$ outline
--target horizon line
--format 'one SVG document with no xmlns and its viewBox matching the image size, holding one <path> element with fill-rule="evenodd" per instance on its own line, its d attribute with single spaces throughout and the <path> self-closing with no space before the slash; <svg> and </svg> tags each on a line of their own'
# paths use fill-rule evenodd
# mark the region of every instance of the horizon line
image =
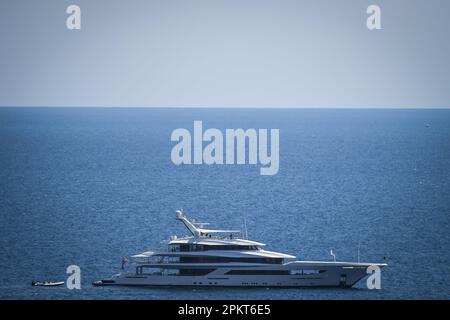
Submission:
<svg viewBox="0 0 450 320">
<path fill-rule="evenodd" d="M 0 108 L 106 108 L 121 108 L 123 109 L 130 108 L 138 109 L 136 108 L 149 109 L 151 108 L 156 109 L 404 109 L 402 110 L 411 109 L 450 109 L 450 106 L 203 106 L 205 105 L 194 106 L 190 105 L 186 106 L 148 106 L 144 105 L 140 106 L 134 105 L 127 106 L 113 105 L 62 105 L 61 106 L 55 105 L 1 105 Z"/>
</svg>

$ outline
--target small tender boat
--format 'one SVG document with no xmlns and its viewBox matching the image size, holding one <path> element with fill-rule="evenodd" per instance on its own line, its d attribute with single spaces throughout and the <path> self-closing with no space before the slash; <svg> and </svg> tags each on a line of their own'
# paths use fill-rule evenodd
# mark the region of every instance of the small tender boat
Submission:
<svg viewBox="0 0 450 320">
<path fill-rule="evenodd" d="M 64 284 L 64 282 L 62 281 L 58 282 L 46 281 L 33 281 L 32 284 L 32 286 L 59 286 Z"/>
</svg>

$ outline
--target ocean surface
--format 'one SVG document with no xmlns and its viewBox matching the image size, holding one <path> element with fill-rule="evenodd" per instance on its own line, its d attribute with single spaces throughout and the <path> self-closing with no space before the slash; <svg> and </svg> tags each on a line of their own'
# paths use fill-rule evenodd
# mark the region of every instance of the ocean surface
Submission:
<svg viewBox="0 0 450 320">
<path fill-rule="evenodd" d="M 0 108 L 0 299 L 421 299 L 450 299 L 450 110 L 446 110 L 268 109 L 25 108 Z M 364 280 L 353 289 L 158 288 L 92 287 L 92 281 L 108 277 L 120 271 L 122 257 L 165 246 L 170 235 L 188 235 L 186 228 L 175 219 L 175 210 L 180 208 L 191 218 L 212 223 L 211 227 L 241 228 L 245 214 L 250 239 L 266 243 L 270 249 L 296 255 L 303 260 L 331 260 L 329 252 L 332 248 L 338 260 L 356 261 L 360 244 L 360 260 L 366 262 L 386 262 L 390 265 L 382 271 L 381 290 L 367 290 Z M 261 176 L 258 165 L 207 165 L 175 166 L 171 161 L 171 132 L 177 128 L 186 128 L 193 132 L 193 120 L 202 120 L 205 128 L 280 128 L 280 169 L 276 176 Z M 67 280 L 66 267 L 77 264 L 81 269 L 81 289 L 31 287 L 32 280 Z"/>
</svg>

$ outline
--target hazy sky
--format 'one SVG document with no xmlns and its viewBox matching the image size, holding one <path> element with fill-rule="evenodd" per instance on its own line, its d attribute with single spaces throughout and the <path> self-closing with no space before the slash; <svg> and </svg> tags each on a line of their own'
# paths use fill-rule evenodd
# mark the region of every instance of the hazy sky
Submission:
<svg viewBox="0 0 450 320">
<path fill-rule="evenodd" d="M 181 106 L 266 107 L 270 106 L 329 107 L 450 107 L 450 0 L 419 1 L 411 0 L 370 1 L 358 0 L 265 1 L 261 0 L 132 0 L 79 0 L 75 1 L 55 0 L 0 0 L 0 106 Z M 369 31 L 366 26 L 366 8 L 371 4 L 378 4 L 382 11 L 382 30 Z M 67 30 L 66 25 L 66 9 L 71 3 L 81 6 L 81 30 Z"/>
</svg>

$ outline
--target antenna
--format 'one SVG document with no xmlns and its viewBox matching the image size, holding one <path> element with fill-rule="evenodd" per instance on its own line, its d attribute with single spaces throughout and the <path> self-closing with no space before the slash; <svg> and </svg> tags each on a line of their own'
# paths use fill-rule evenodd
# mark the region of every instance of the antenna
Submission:
<svg viewBox="0 0 450 320">
<path fill-rule="evenodd" d="M 244 235 L 243 235 L 246 240 L 248 240 L 247 224 L 246 223 L 246 215 L 244 212 Z"/>
<path fill-rule="evenodd" d="M 359 264 L 360 262 L 360 239 L 358 240 L 357 255 L 357 260 Z"/>
<path fill-rule="evenodd" d="M 333 258 L 334 262 L 336 262 L 336 258 L 335 253 L 334 255 L 332 248 L 330 251 L 330 254 Z"/>
</svg>

